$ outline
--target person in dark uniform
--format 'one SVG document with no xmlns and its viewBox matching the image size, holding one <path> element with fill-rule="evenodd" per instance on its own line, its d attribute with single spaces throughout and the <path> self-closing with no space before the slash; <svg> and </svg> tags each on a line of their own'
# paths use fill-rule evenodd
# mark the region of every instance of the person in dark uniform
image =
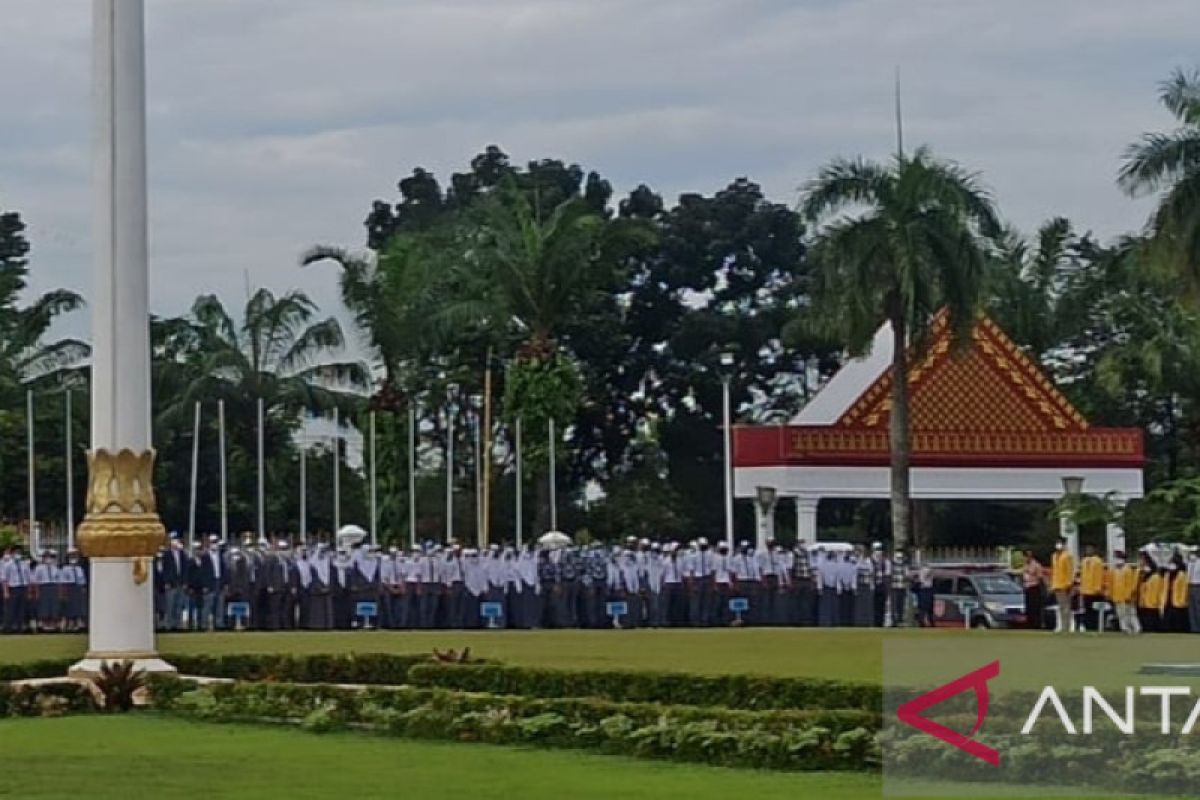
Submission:
<svg viewBox="0 0 1200 800">
<path fill-rule="evenodd" d="M 308 588 L 309 608 L 307 619 L 309 630 L 331 630 L 334 626 L 334 610 L 333 606 L 334 576 L 333 562 L 326 545 L 320 544 L 311 560 L 311 580 Z"/>
<path fill-rule="evenodd" d="M 81 563 L 78 550 L 72 549 L 67 552 L 66 564 L 60 569 L 59 578 L 60 608 L 60 616 L 63 621 L 65 632 L 79 632 L 84 628 L 85 610 L 87 599 L 87 575 Z"/>
<path fill-rule="evenodd" d="M 41 561 L 33 570 L 30 584 L 36 617 L 35 630 L 39 632 L 57 632 L 59 625 L 59 587 L 57 559 L 54 551 L 48 550 L 43 553 Z"/>
<path fill-rule="evenodd" d="M 249 604 L 252 615 L 254 606 L 254 586 L 252 576 L 253 566 L 249 555 L 239 547 L 234 547 L 230 551 L 226 566 L 228 578 L 226 604 L 222 612 L 226 617 L 230 603 L 242 603 Z M 253 620 L 242 618 L 231 618 L 229 622 L 239 630 L 249 627 Z"/>
<path fill-rule="evenodd" d="M 518 556 L 517 570 L 522 582 L 522 601 L 524 609 L 521 619 L 522 627 L 529 629 L 537 629 L 542 627 L 543 621 L 541 586 L 539 578 L 539 555 L 532 548 L 526 545 Z"/>
<path fill-rule="evenodd" d="M 356 568 L 349 552 L 343 549 L 339 551 L 334 561 L 331 586 L 333 610 L 333 627 L 338 630 L 350 630 L 354 624 L 353 593 L 352 578 Z"/>
<path fill-rule="evenodd" d="M 872 544 L 871 564 L 872 568 L 874 609 L 873 622 L 875 627 L 883 627 L 886 620 L 887 600 L 892 580 L 892 564 L 887 557 L 881 542 L 876 542 Z"/>
<path fill-rule="evenodd" d="M 368 554 L 357 561 L 354 565 L 350 576 L 353 608 L 355 616 L 352 624 L 356 627 L 367 624 L 378 626 L 379 622 L 378 616 L 373 620 L 362 620 L 357 615 L 357 608 L 359 603 L 374 603 L 378 612 L 381 603 L 380 560 L 377 548 L 372 547 Z"/>
<path fill-rule="evenodd" d="M 809 552 L 805 542 L 801 541 L 796 548 L 792 567 L 795 603 L 795 611 L 794 620 L 797 625 L 807 627 L 816 626 L 816 583 Z"/>
</svg>

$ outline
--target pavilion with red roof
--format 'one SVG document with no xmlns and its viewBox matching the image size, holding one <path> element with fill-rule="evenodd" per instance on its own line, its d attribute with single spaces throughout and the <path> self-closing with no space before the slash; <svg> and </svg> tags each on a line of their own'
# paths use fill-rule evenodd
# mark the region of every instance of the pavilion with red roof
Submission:
<svg viewBox="0 0 1200 800">
<path fill-rule="evenodd" d="M 912 362 L 909 371 L 912 458 L 912 495 L 914 499 L 1056 501 L 1064 495 L 1064 479 L 1082 479 L 1083 492 L 1124 502 L 1143 496 L 1143 432 L 1139 429 L 1094 428 L 1018 346 L 992 320 L 981 316 L 966 350 L 956 350 L 945 314 L 935 320 L 926 357 Z M 735 426 L 733 433 L 734 496 L 754 500 L 760 541 L 773 535 L 775 498 L 791 498 L 796 505 L 798 538 L 810 542 L 819 540 L 817 512 L 820 501 L 829 498 L 889 498 L 889 444 L 893 336 L 886 324 L 877 334 L 869 354 L 845 365 L 790 424 L 777 426 Z M 1123 547 L 1123 531 L 1111 524 L 1108 550 Z"/>
</svg>

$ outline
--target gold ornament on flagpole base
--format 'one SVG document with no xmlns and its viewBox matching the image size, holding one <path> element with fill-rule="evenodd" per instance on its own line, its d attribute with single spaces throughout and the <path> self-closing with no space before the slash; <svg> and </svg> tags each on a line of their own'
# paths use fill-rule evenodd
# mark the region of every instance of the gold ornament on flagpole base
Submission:
<svg viewBox="0 0 1200 800">
<path fill-rule="evenodd" d="M 116 453 L 101 449 L 88 453 L 89 483 L 85 518 L 78 530 L 78 541 L 81 553 L 90 558 L 134 558 L 133 575 L 135 583 L 142 584 L 149 578 L 149 561 L 166 542 L 166 532 L 158 515 L 153 487 L 154 450 L 138 453 L 125 449 Z"/>
</svg>

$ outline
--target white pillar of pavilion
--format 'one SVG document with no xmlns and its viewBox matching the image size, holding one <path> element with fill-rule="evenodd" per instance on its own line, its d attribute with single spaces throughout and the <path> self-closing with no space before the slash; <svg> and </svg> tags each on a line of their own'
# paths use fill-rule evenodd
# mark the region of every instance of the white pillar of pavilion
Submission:
<svg viewBox="0 0 1200 800">
<path fill-rule="evenodd" d="M 818 520 L 819 498 L 798 496 L 795 498 L 797 518 L 797 541 L 802 541 L 809 544 L 819 541 Z"/>
<path fill-rule="evenodd" d="M 171 671 L 171 667 L 156 656 L 151 559 L 165 541 L 165 532 L 158 517 L 152 483 L 154 456 L 151 446 L 150 342 L 149 337 L 144 18 L 144 0 L 93 0 L 93 78 L 94 288 L 93 292 L 92 427 L 87 514 L 79 530 L 79 546 L 91 563 L 89 650 L 83 661 L 71 668 L 72 675 L 95 675 L 105 661 L 132 661 L 144 671 Z"/>
</svg>

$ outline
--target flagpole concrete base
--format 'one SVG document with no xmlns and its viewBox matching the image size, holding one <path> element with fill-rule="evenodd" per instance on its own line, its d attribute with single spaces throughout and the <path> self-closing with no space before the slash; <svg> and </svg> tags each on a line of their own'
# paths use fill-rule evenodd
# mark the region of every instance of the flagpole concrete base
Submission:
<svg viewBox="0 0 1200 800">
<path fill-rule="evenodd" d="M 152 575 L 147 575 L 140 584 L 135 578 L 140 558 L 93 558 L 91 562 L 91 581 L 89 603 L 89 649 L 87 655 L 69 670 L 70 677 L 88 677 L 97 675 L 105 662 L 115 663 L 133 661 L 137 669 L 150 673 L 172 673 L 176 670 L 158 656 L 155 641 Z"/>
</svg>

